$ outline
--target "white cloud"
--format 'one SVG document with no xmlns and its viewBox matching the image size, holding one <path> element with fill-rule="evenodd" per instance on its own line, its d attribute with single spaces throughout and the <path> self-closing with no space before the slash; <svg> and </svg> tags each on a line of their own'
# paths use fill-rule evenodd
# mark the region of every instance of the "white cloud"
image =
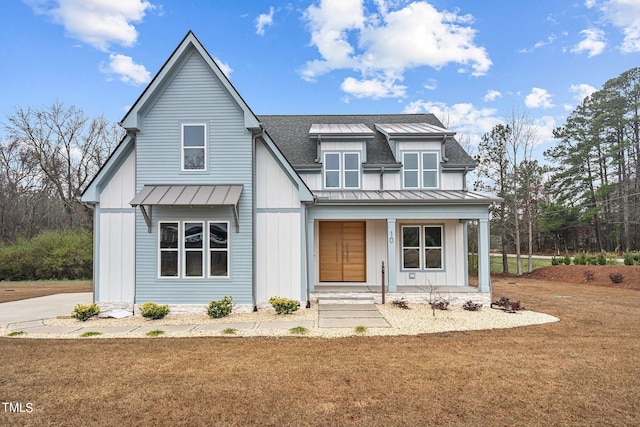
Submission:
<svg viewBox="0 0 640 427">
<path fill-rule="evenodd" d="M 44 0 L 26 0 L 35 13 L 51 17 L 54 22 L 63 26 L 68 36 L 86 43 L 102 51 L 108 51 L 110 44 L 116 44 L 127 47 L 132 46 L 136 43 L 138 35 L 133 23 L 141 23 L 147 11 L 155 8 L 149 1 L 143 0 L 56 0 L 52 2 Z"/>
<path fill-rule="evenodd" d="M 303 79 L 311 81 L 326 73 L 340 69 L 354 70 L 361 74 L 360 82 L 367 82 L 380 79 L 374 76 L 385 75 L 384 82 L 387 88 L 399 87 L 396 83 L 402 80 L 406 69 L 427 66 L 438 69 L 452 63 L 462 65 L 462 69 L 474 75 L 486 74 L 492 64 L 484 47 L 477 46 L 474 42 L 476 30 L 471 27 L 473 16 L 461 15 L 457 12 L 439 11 L 425 1 L 417 1 L 407 5 L 403 2 L 378 0 L 374 1 L 376 12 L 365 9 L 362 0 L 321 0 L 308 8 L 304 15 L 311 38 L 311 44 L 317 48 L 321 58 L 307 62 L 300 73 Z M 352 88 L 359 79 L 352 77 L 347 85 L 343 81 L 343 87 Z M 392 90 L 393 96 L 404 96 L 404 90 Z M 390 75 L 397 79 L 389 82 Z M 380 91 L 370 91 L 375 95 Z"/>
<path fill-rule="evenodd" d="M 434 102 L 419 100 L 407 104 L 403 112 L 408 114 L 425 113 L 433 113 L 448 128 L 469 138 L 470 144 L 477 144 L 481 139 L 482 135 L 490 131 L 496 124 L 502 122 L 500 118 L 496 116 L 497 110 L 493 108 L 479 108 L 470 103 L 460 103 L 449 106 L 442 102 Z"/>
<path fill-rule="evenodd" d="M 142 65 L 134 63 L 132 58 L 128 56 L 120 54 L 110 54 L 109 57 L 110 60 L 108 65 L 100 64 L 100 71 L 107 74 L 114 74 L 118 76 L 120 80 L 128 84 L 137 85 L 148 83 L 151 77 L 149 71 Z"/>
<path fill-rule="evenodd" d="M 576 53 L 588 52 L 588 57 L 593 57 L 602 53 L 607 45 L 606 41 L 604 31 L 596 28 L 581 30 L 580 33 L 586 37 L 570 50 L 571 52 Z"/>
<path fill-rule="evenodd" d="M 624 37 L 622 44 L 619 47 L 623 53 L 629 53 L 640 52 L 640 3 L 636 0 L 610 0 L 604 2 L 601 9 L 606 20 L 616 27 L 622 30 Z"/>
<path fill-rule="evenodd" d="M 538 88 L 534 87 L 531 92 L 525 98 L 525 105 L 529 108 L 551 108 L 555 105 L 552 102 L 551 96 L 546 89 Z"/>
<path fill-rule="evenodd" d="M 224 74 L 225 74 L 228 78 L 233 71 L 233 70 L 228 64 L 222 61 L 219 58 L 215 57 L 213 58 L 215 62 Z"/>
<path fill-rule="evenodd" d="M 256 34 L 263 36 L 265 31 L 265 27 L 273 25 L 274 8 L 270 6 L 268 14 L 260 14 L 256 19 Z"/>
<path fill-rule="evenodd" d="M 588 84 L 583 83 L 570 86 L 570 92 L 574 93 L 574 97 L 577 101 L 581 102 L 588 96 L 597 91 L 596 88 Z"/>
<path fill-rule="evenodd" d="M 352 77 L 347 77 L 341 85 L 341 89 L 346 93 L 357 98 L 370 98 L 374 99 L 404 97 L 407 87 L 395 84 L 396 79 L 382 79 L 378 78 L 358 80 Z"/>
<path fill-rule="evenodd" d="M 484 102 L 490 102 L 495 100 L 498 98 L 502 97 L 502 93 L 496 90 L 492 89 L 489 89 L 483 98 Z"/>
<path fill-rule="evenodd" d="M 422 86 L 426 89 L 431 90 L 436 90 L 437 88 L 437 82 L 435 79 L 431 78 L 429 78 L 425 84 Z"/>
</svg>

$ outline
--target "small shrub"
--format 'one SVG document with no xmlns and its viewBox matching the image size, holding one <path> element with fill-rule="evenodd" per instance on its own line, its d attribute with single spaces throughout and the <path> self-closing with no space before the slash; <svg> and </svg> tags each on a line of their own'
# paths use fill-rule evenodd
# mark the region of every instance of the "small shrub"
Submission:
<svg viewBox="0 0 640 427">
<path fill-rule="evenodd" d="M 147 302 L 140 305 L 139 308 L 143 317 L 153 319 L 161 319 L 165 317 L 170 311 L 168 305 L 159 305 L 153 302 Z"/>
<path fill-rule="evenodd" d="M 586 253 L 579 253 L 581 254 L 577 254 L 574 256 L 573 263 L 576 265 L 586 265 L 587 263 L 587 257 Z"/>
<path fill-rule="evenodd" d="M 600 265 L 606 265 L 607 263 L 607 257 L 605 252 L 603 251 L 597 255 L 597 264 Z"/>
<path fill-rule="evenodd" d="M 237 329 L 233 328 L 226 328 L 221 331 L 221 333 L 227 335 L 234 335 L 237 333 Z"/>
<path fill-rule="evenodd" d="M 634 265 L 635 262 L 633 254 L 628 252 L 624 254 L 624 265 L 625 265 L 629 266 Z"/>
<path fill-rule="evenodd" d="M 27 333 L 26 332 L 19 330 L 21 331 L 14 331 L 8 334 L 7 336 L 12 337 L 19 336 Z"/>
<path fill-rule="evenodd" d="M 366 326 L 362 325 L 359 325 L 354 328 L 355 333 L 362 334 L 366 333 L 368 329 Z"/>
<path fill-rule="evenodd" d="M 94 303 L 90 305 L 85 305 L 79 304 L 75 306 L 71 315 L 74 318 L 80 321 L 85 321 L 90 318 L 100 313 L 99 307 Z"/>
<path fill-rule="evenodd" d="M 306 334 L 308 331 L 308 329 L 302 326 L 295 326 L 297 327 L 290 328 L 289 331 L 291 334 L 302 335 Z"/>
<path fill-rule="evenodd" d="M 214 300 L 209 303 L 207 310 L 208 315 L 212 318 L 221 318 L 225 317 L 231 313 L 233 309 L 232 296 L 226 296 L 219 300 Z"/>
<path fill-rule="evenodd" d="M 551 265 L 553 266 L 560 265 L 561 261 L 557 258 L 554 256 L 552 256 L 551 261 Z"/>
<path fill-rule="evenodd" d="M 594 279 L 594 274 L 592 271 L 588 270 L 587 270 L 583 272 L 585 282 L 592 282 Z"/>
<path fill-rule="evenodd" d="M 597 256 L 591 256 L 591 255 L 587 257 L 587 265 L 599 265 L 599 261 Z"/>
<path fill-rule="evenodd" d="M 624 277 L 621 273 L 617 272 L 615 273 L 611 273 L 609 276 L 610 279 L 612 283 L 617 284 L 619 284 L 623 282 Z"/>
<path fill-rule="evenodd" d="M 570 265 L 571 263 L 571 259 L 569 255 L 567 254 L 565 255 L 563 260 L 565 265 Z"/>
<path fill-rule="evenodd" d="M 153 337 L 161 335 L 165 333 L 163 330 L 153 330 L 146 333 L 147 336 Z"/>
<path fill-rule="evenodd" d="M 506 297 L 501 297 L 500 300 L 496 301 L 491 304 L 491 308 L 497 307 L 498 308 L 510 313 L 514 313 L 521 310 L 525 310 L 525 308 L 519 301 L 515 302 L 510 301 L 510 299 Z"/>
<path fill-rule="evenodd" d="M 449 304 L 450 304 L 449 301 L 443 300 L 437 300 L 437 301 L 430 303 L 431 307 L 435 309 L 444 310 L 448 310 Z"/>
<path fill-rule="evenodd" d="M 81 334 L 81 337 L 89 337 L 102 335 L 102 333 L 101 332 L 93 331 L 88 331 Z"/>
<path fill-rule="evenodd" d="M 299 301 L 277 296 L 269 299 L 270 304 L 273 306 L 277 314 L 281 315 L 282 314 L 289 314 L 298 310 L 300 306 Z"/>
<path fill-rule="evenodd" d="M 474 303 L 474 302 L 470 300 L 466 302 L 462 305 L 462 307 L 463 309 L 469 311 L 478 311 L 482 308 L 482 304 L 478 303 Z"/>
<path fill-rule="evenodd" d="M 403 298 L 401 299 L 392 301 L 392 305 L 398 308 L 409 310 L 410 308 L 408 304 L 408 301 Z"/>
</svg>

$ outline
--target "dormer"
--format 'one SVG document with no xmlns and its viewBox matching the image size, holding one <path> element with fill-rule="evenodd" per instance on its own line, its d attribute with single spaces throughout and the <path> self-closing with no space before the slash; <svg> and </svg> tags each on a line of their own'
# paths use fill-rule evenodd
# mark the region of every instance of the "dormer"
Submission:
<svg viewBox="0 0 640 427">
<path fill-rule="evenodd" d="M 405 189 L 438 189 L 442 187 L 441 173 L 448 160 L 445 147 L 447 140 L 454 138 L 455 132 L 427 123 L 394 123 L 392 124 L 375 124 L 376 129 L 384 135 L 396 160 L 402 164 L 401 186 Z"/>
<path fill-rule="evenodd" d="M 313 123 L 309 131 L 309 137 L 311 141 L 316 143 L 316 163 L 322 164 L 322 189 L 362 189 L 362 164 L 367 161 L 367 143 L 373 139 L 375 132 L 363 123 L 343 124 L 335 124 L 331 123 L 317 124 Z"/>
</svg>

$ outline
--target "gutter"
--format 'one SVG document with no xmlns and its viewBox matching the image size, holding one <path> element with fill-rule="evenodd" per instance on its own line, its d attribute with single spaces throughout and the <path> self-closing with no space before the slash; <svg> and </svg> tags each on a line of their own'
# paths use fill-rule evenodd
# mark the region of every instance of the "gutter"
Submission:
<svg viewBox="0 0 640 427">
<path fill-rule="evenodd" d="M 314 194 L 312 203 L 304 203 L 305 207 L 304 223 L 305 243 L 305 265 L 307 278 L 306 287 L 306 307 L 307 309 L 311 308 L 310 295 L 310 283 L 311 279 L 310 275 L 309 262 L 310 255 L 308 252 L 308 244 L 309 240 L 308 231 L 308 211 L 309 207 L 313 206 L 317 203 L 317 198 Z"/>
<path fill-rule="evenodd" d="M 441 144 L 441 149 L 442 161 L 444 162 L 448 162 L 448 159 L 446 155 L 446 145 L 447 135 L 444 135 Z"/>
</svg>

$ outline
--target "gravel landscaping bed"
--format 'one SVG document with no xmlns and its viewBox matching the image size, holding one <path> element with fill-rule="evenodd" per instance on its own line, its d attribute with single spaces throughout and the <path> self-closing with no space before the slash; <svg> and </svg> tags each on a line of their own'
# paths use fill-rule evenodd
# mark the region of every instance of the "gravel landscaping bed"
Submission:
<svg viewBox="0 0 640 427">
<path fill-rule="evenodd" d="M 134 337 L 145 337 L 149 327 L 160 330 L 169 325 L 233 324 L 254 323 L 253 329 L 237 329 L 232 336 L 215 330 L 193 330 L 186 332 L 166 330 L 162 337 L 229 336 L 247 337 L 266 336 L 293 336 L 289 329 L 266 329 L 256 327 L 263 322 L 304 322 L 313 321 L 314 326 L 301 336 L 332 338 L 359 335 L 413 335 L 454 331 L 512 328 L 516 327 L 554 322 L 560 320 L 553 316 L 526 310 L 514 313 L 510 313 L 485 307 L 476 312 L 465 311 L 460 306 L 452 306 L 447 311 L 436 310 L 434 316 L 431 307 L 425 304 L 409 304 L 410 309 L 401 309 L 389 304 L 376 306 L 392 327 L 388 328 L 369 328 L 363 333 L 356 334 L 355 328 L 318 328 L 318 309 L 316 303 L 309 309 L 301 309 L 289 315 L 278 315 L 271 309 L 262 309 L 255 313 L 234 313 L 222 319 L 211 319 L 205 314 L 170 314 L 162 320 L 148 320 L 139 315 L 121 319 L 101 318 L 92 318 L 84 322 L 73 319 L 46 319 L 43 324 L 50 326 L 85 328 L 126 327 L 137 327 L 144 328 L 138 332 L 101 334 L 92 339 Z M 76 334 L 43 334 L 29 333 L 27 328 L 21 337 L 30 338 L 79 338 Z"/>
</svg>

